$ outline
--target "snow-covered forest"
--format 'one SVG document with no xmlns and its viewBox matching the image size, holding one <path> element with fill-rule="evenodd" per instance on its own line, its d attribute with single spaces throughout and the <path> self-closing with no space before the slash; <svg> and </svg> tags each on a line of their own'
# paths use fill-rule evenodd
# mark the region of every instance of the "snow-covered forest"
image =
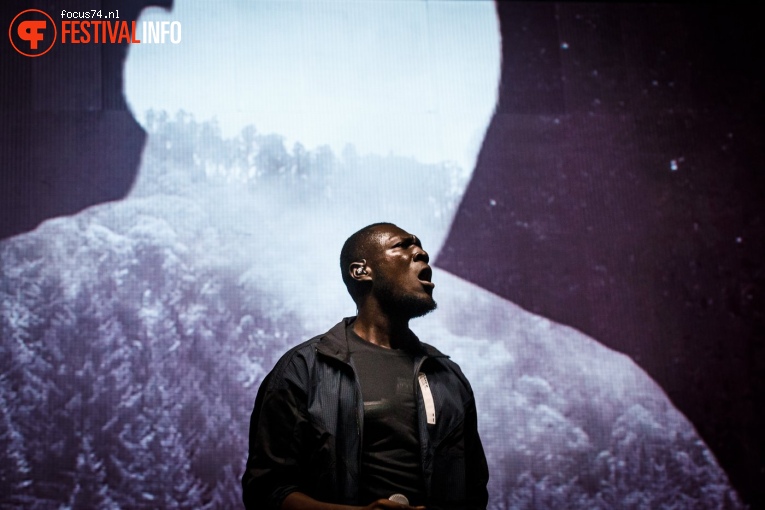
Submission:
<svg viewBox="0 0 765 510">
<path fill-rule="evenodd" d="M 401 182 L 398 201 L 390 203 L 385 192 L 366 196 L 364 205 L 383 218 L 402 201 L 418 201 L 412 207 L 429 222 L 447 228 L 468 176 L 454 164 L 425 165 L 403 157 L 358 154 L 351 145 L 337 155 L 328 147 L 285 146 L 285 138 L 248 127 L 237 137 L 224 139 L 214 122 L 196 122 L 190 115 L 150 112 L 147 121 L 150 132 L 138 181 L 130 198 L 45 223 L 33 232 L 4 241 L 0 247 L 0 451 L 0 509 L 239 509 L 239 481 L 246 457 L 248 420 L 258 385 L 281 353 L 318 332 L 285 290 L 268 256 L 248 255 L 294 235 L 273 225 L 290 210 L 322 212 L 345 199 L 340 191 L 348 179 L 362 178 L 372 183 Z M 688 422 L 656 395 L 595 400 L 586 387 L 566 382 L 584 380 L 588 374 L 554 373 L 556 350 L 540 360 L 541 351 L 513 352 L 512 367 L 496 356 L 492 372 L 471 372 L 469 354 L 445 348 L 467 370 L 479 399 L 481 430 L 492 469 L 491 509 L 729 509 L 742 508 L 722 471 Z M 506 391 L 488 396 L 499 379 Z M 473 321 L 468 310 L 456 321 Z M 254 231 L 268 234 L 251 240 Z"/>
</svg>

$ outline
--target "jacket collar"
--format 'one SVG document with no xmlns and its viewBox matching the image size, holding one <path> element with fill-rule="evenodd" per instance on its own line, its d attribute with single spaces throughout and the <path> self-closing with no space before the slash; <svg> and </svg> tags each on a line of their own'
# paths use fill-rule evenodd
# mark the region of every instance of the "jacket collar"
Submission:
<svg viewBox="0 0 765 510">
<path fill-rule="evenodd" d="M 317 351 L 322 354 L 335 358 L 348 364 L 350 360 L 349 343 L 347 337 L 346 328 L 357 318 L 355 317 L 347 317 L 334 326 L 320 338 L 317 344 Z M 422 343 L 413 332 L 412 334 L 416 341 L 415 351 L 418 357 L 448 357 L 430 345 Z"/>
</svg>

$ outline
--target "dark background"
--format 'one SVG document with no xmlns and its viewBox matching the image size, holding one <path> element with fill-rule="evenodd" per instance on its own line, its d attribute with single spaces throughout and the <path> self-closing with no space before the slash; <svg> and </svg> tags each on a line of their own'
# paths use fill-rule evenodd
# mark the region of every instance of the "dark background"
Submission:
<svg viewBox="0 0 765 510">
<path fill-rule="evenodd" d="M 6 38 L 0 45 L 0 82 L 2 86 L 0 97 L 0 166 L 2 173 L 0 184 L 0 239 L 35 228 L 42 221 L 51 217 L 73 214 L 91 205 L 124 197 L 134 181 L 146 135 L 127 109 L 122 90 L 122 68 L 128 49 L 126 45 L 61 45 L 60 40 L 48 54 L 35 58 L 19 56 Z M 90 9 L 119 10 L 122 20 L 136 20 L 143 8 L 150 5 L 170 7 L 173 0 L 91 1 L 85 6 L 52 0 L 45 1 L 3 2 L 0 8 L 4 39 L 12 19 L 22 10 L 37 9 L 49 13 L 58 24 L 61 10 Z"/>
<path fill-rule="evenodd" d="M 437 265 L 553 320 L 574 326 L 610 347 L 629 355 L 662 386 L 674 403 L 695 424 L 744 500 L 757 507 L 765 505 L 765 418 L 757 410 L 765 395 L 765 355 L 763 351 L 763 206 L 762 45 L 754 10 L 719 6 L 502 2 L 498 5 L 503 37 L 503 70 L 498 109 L 489 128 L 475 172 Z M 32 59 L 17 55 L 7 43 L 0 46 L 1 113 L 0 134 L 0 236 L 6 237 L 30 230 L 47 218 L 74 213 L 91 205 L 124 197 L 134 180 L 146 136 L 126 109 L 122 91 L 122 68 L 126 46 L 57 47 L 55 56 Z M 37 8 L 53 13 L 72 6 L 43 1 L 3 4 L 0 9 L 5 26 L 23 8 Z M 121 9 L 122 19 L 136 19 L 142 7 L 166 2 L 91 2 L 90 8 Z"/>
<path fill-rule="evenodd" d="M 763 348 L 764 219 L 763 138 L 763 43 L 753 10 L 718 6 L 509 3 L 499 3 L 503 42 L 503 71 L 499 106 L 485 139 L 476 170 L 437 265 L 478 284 L 534 312 L 579 329 L 608 346 L 629 355 L 658 382 L 708 444 L 744 499 L 757 507 L 765 507 L 765 415 L 758 410 L 765 396 L 765 356 Z"/>
</svg>

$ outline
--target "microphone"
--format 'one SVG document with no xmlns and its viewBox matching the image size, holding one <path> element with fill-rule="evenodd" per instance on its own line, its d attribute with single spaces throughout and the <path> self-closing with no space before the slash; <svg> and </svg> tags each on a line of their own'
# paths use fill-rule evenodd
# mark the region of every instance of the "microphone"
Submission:
<svg viewBox="0 0 765 510">
<path fill-rule="evenodd" d="M 407 497 L 402 494 L 397 493 L 392 495 L 388 498 L 391 501 L 401 504 L 405 505 L 409 505 L 409 501 Z"/>
</svg>

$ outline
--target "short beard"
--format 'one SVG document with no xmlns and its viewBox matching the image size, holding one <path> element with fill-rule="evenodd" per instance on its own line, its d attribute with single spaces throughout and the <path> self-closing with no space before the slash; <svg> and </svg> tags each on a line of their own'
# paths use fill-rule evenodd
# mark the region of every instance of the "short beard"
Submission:
<svg viewBox="0 0 765 510">
<path fill-rule="evenodd" d="M 379 301 L 385 311 L 393 316 L 409 319 L 420 317 L 429 313 L 437 308 L 437 303 L 429 294 L 425 297 L 414 295 L 408 295 L 401 292 L 399 288 L 390 284 L 388 280 L 381 279 L 378 274 L 378 278 L 375 284 Z"/>
</svg>

